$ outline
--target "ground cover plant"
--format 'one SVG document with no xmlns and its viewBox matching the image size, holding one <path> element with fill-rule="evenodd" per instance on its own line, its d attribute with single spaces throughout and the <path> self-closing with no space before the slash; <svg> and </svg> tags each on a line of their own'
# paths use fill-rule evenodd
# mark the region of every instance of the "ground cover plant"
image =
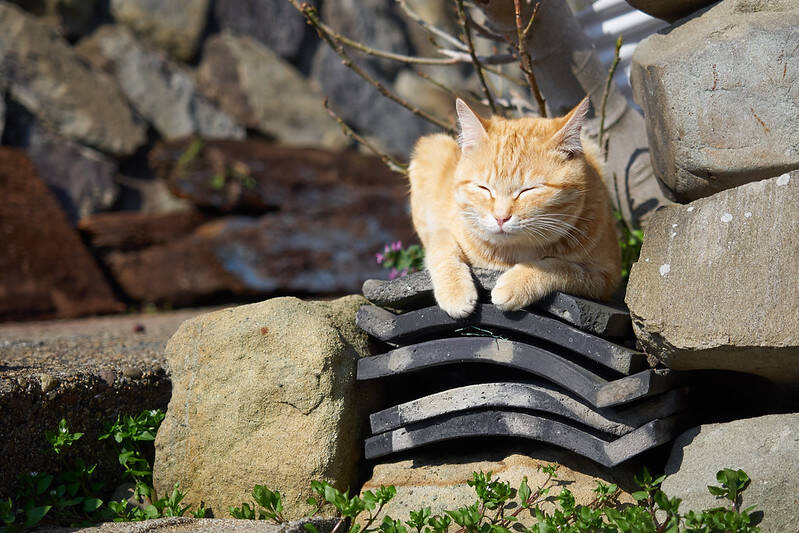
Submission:
<svg viewBox="0 0 799 533">
<path fill-rule="evenodd" d="M 383 514 L 384 507 L 396 494 L 395 486 L 382 486 L 378 489 L 351 496 L 326 482 L 312 481 L 311 488 L 316 496 L 307 501 L 317 509 L 314 515 L 334 513 L 339 518 L 332 533 L 526 533 L 632 532 L 637 533 L 755 533 L 761 530 L 752 523 L 753 508 L 742 508 L 742 494 L 751 482 L 743 470 L 724 469 L 717 474 L 718 485 L 709 485 L 708 490 L 726 505 L 697 512 L 680 512 L 680 498 L 667 496 L 660 488 L 665 476 L 653 478 L 645 468 L 636 479 L 640 490 L 631 494 L 637 505 L 618 505 L 619 488 L 615 485 L 597 482 L 593 500 L 587 505 L 577 505 L 572 493 L 564 487 L 557 495 L 552 491 L 559 466 L 549 465 L 541 469 L 548 477 L 540 487 L 530 487 L 525 477 L 517 489 L 493 476 L 491 472 L 474 472 L 469 485 L 475 489 L 475 503 L 434 515 L 428 506 L 411 512 L 405 521 Z M 176 483 L 170 494 L 158 497 L 152 483 L 151 446 L 164 415 L 160 410 L 147 410 L 135 416 L 120 416 L 98 439 L 115 442 L 123 479 L 134 483 L 133 494 L 139 505 L 131 505 L 125 500 L 105 502 L 100 496 L 103 486 L 92 479 L 96 466 L 77 458 L 54 473 L 32 472 L 22 478 L 21 487 L 13 499 L 0 500 L 0 533 L 24 531 L 42 524 L 82 526 L 105 521 L 137 521 L 169 516 L 193 516 L 201 519 L 211 513 L 202 505 L 193 510 L 182 502 L 186 495 Z M 253 500 L 227 510 L 233 518 L 285 522 L 282 494 L 263 485 L 255 485 L 251 493 Z M 46 433 L 50 451 L 58 456 L 84 436 L 70 431 L 66 420 L 62 419 L 55 431 Z M 520 517 L 536 520 L 530 528 L 521 524 Z M 313 524 L 306 523 L 307 533 L 320 533 Z"/>
</svg>

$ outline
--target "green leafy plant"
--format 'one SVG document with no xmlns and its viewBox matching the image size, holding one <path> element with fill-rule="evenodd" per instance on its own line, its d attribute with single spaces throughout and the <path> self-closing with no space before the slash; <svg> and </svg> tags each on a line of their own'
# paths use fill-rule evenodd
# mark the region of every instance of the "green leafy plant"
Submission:
<svg viewBox="0 0 799 533">
<path fill-rule="evenodd" d="M 420 246 L 416 244 L 403 248 L 402 241 L 397 241 L 389 244 L 386 244 L 383 251 L 376 254 L 376 261 L 385 268 L 390 270 L 389 279 L 393 279 L 424 269 L 424 249 Z"/>
<path fill-rule="evenodd" d="M 614 215 L 616 219 L 620 234 L 619 242 L 622 258 L 622 266 L 621 274 L 625 284 L 629 276 L 632 266 L 639 258 L 644 236 L 643 230 L 632 228 L 627 224 L 618 210 L 614 210 Z"/>
<path fill-rule="evenodd" d="M 283 508 L 282 495 L 277 491 L 272 491 L 262 485 L 255 485 L 252 491 L 252 495 L 254 502 L 252 508 L 247 502 L 243 503 L 241 507 L 229 507 L 229 512 L 234 518 L 245 519 L 272 520 L 277 523 L 282 523 L 286 521 L 282 514 Z"/>
</svg>

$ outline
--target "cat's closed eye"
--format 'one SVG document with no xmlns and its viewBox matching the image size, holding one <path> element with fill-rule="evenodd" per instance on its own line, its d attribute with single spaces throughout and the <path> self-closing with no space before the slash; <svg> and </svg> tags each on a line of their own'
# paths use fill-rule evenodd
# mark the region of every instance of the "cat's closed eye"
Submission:
<svg viewBox="0 0 799 533">
<path fill-rule="evenodd" d="M 493 193 L 490 188 L 487 187 L 482 185 L 477 184 L 476 187 L 482 191 L 487 192 L 492 199 L 494 197 Z"/>
<path fill-rule="evenodd" d="M 540 185 L 534 185 L 527 187 L 517 192 L 514 198 L 514 199 L 518 199 L 522 194 L 535 190 L 540 188 Z"/>
</svg>

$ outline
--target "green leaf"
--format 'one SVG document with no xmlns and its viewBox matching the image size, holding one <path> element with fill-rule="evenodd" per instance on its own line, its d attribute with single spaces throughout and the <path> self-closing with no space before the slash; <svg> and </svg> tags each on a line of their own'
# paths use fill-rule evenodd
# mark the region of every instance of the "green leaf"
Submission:
<svg viewBox="0 0 799 533">
<path fill-rule="evenodd" d="M 45 515 L 49 512 L 52 507 L 51 505 L 47 505 L 43 506 L 40 506 L 28 508 L 25 509 L 26 520 L 23 524 L 23 528 L 29 528 L 33 526 L 43 519 Z"/>
<path fill-rule="evenodd" d="M 91 497 L 93 498 L 88 498 L 83 501 L 83 510 L 88 513 L 92 512 L 98 509 L 103 503 L 101 499 Z"/>
<path fill-rule="evenodd" d="M 303 524 L 304 529 L 310 533 L 319 533 L 319 530 L 314 524 L 307 522 Z"/>
<path fill-rule="evenodd" d="M 638 501 L 649 498 L 649 493 L 645 491 L 636 491 L 631 494 L 632 498 Z"/>
</svg>

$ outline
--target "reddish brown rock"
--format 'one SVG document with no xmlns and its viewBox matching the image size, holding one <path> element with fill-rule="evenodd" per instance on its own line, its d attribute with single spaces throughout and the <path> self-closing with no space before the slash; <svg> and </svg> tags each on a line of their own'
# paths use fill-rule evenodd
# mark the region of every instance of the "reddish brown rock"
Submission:
<svg viewBox="0 0 799 533">
<path fill-rule="evenodd" d="M 117 281 L 129 297 L 136 300 L 173 305 L 185 305 L 204 302 L 219 296 L 262 297 L 278 293 L 335 294 L 359 292 L 364 279 L 372 277 L 385 277 L 385 272 L 375 262 L 374 253 L 382 248 L 386 242 L 411 238 L 412 230 L 403 203 L 380 206 L 366 200 L 358 207 L 316 216 L 305 216 L 294 214 L 267 214 L 260 218 L 240 217 L 226 217 L 199 227 L 193 234 L 181 240 L 135 252 L 114 252 L 107 257 L 108 265 Z"/>
<path fill-rule="evenodd" d="M 294 148 L 256 140 L 236 141 L 205 141 L 185 139 L 180 141 L 159 143 L 150 155 L 150 163 L 160 177 L 167 180 L 171 191 L 199 206 L 213 208 L 225 212 L 248 212 L 280 209 L 286 211 L 309 214 L 332 213 L 351 208 L 368 200 L 404 205 L 408 182 L 400 175 L 389 170 L 379 158 L 346 151 L 342 152 L 308 148 Z M 382 208 L 373 204 L 371 209 L 376 210 Z"/>
<path fill-rule="evenodd" d="M 78 227 L 83 234 L 87 236 L 90 244 L 93 248 L 110 249 L 125 251 L 140 249 L 177 240 L 189 234 L 198 226 L 207 220 L 207 216 L 195 211 L 189 211 L 169 213 L 151 214 L 132 211 L 119 212 L 99 213 L 79 221 Z"/>
<path fill-rule="evenodd" d="M 103 275 L 49 190 L 36 173 L 34 166 L 24 153 L 15 149 L 0 147 L 0 196 L 3 200 L 3 207 L 0 211 L 0 239 L 3 243 L 0 251 L 0 320 L 29 318 L 66 317 L 120 311 L 125 308 L 114 297 Z"/>
</svg>

